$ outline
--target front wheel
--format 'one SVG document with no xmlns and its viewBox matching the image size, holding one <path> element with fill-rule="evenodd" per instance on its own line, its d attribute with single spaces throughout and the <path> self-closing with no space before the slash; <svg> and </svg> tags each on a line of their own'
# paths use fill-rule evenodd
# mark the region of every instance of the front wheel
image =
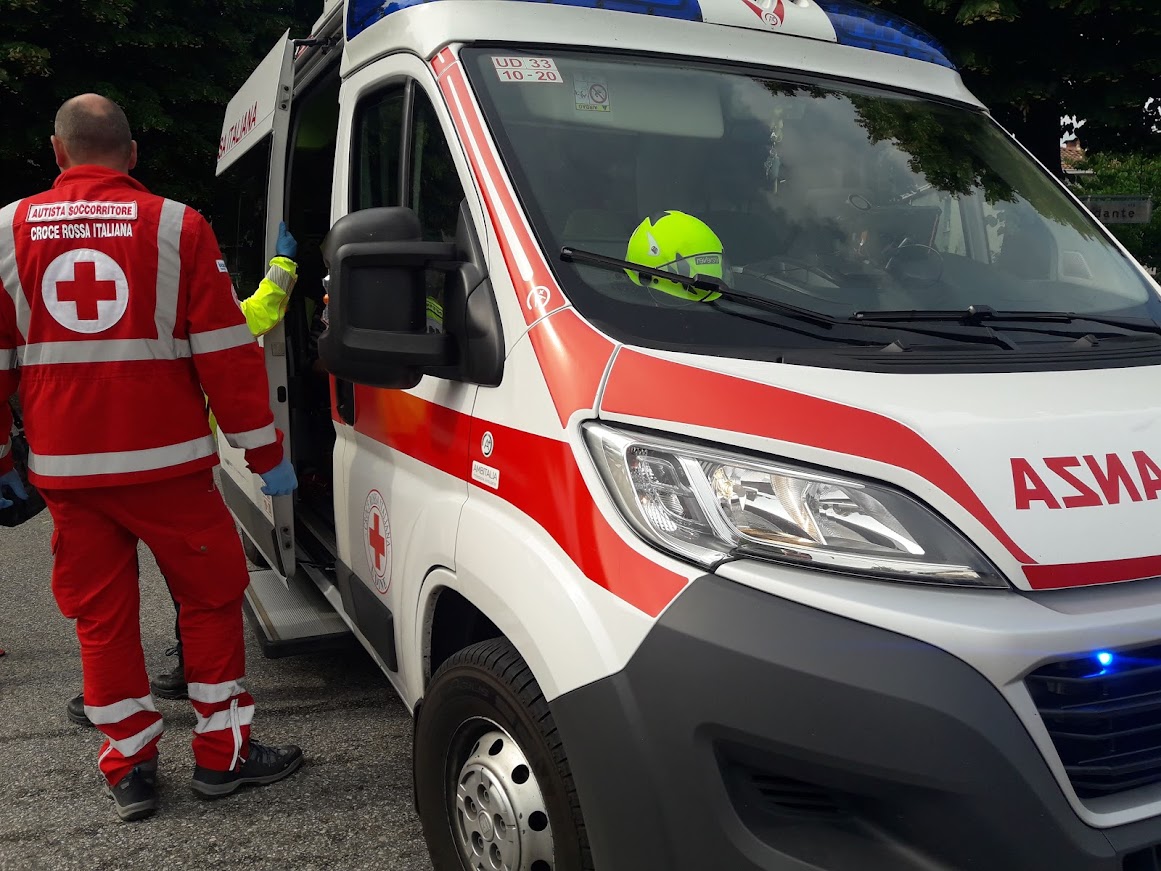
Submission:
<svg viewBox="0 0 1161 871">
<path fill-rule="evenodd" d="M 417 719 L 414 746 L 414 776 L 417 804 L 425 837 L 436 871 L 590 871 L 593 866 L 578 798 L 561 740 L 548 705 L 528 667 L 507 639 L 495 639 L 473 645 L 452 656 L 434 675 Z"/>
</svg>

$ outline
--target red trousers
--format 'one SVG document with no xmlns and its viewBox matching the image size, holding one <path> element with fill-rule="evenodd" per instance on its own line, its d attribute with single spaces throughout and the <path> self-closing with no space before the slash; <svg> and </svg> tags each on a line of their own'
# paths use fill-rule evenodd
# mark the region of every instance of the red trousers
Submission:
<svg viewBox="0 0 1161 871">
<path fill-rule="evenodd" d="M 197 717 L 192 746 L 197 764 L 211 770 L 230 771 L 247 756 L 254 701 L 240 684 L 245 667 L 241 603 L 250 578 L 235 525 L 214 484 L 212 471 L 206 471 L 153 483 L 102 488 L 41 491 L 54 521 L 52 590 L 63 616 L 75 620 L 84 674 L 85 713 L 106 737 L 98 763 L 109 784 L 115 784 L 136 765 L 155 757 L 164 725 L 151 696 L 141 643 L 138 543 L 143 542 L 152 552 L 179 606 L 186 680 Z"/>
</svg>

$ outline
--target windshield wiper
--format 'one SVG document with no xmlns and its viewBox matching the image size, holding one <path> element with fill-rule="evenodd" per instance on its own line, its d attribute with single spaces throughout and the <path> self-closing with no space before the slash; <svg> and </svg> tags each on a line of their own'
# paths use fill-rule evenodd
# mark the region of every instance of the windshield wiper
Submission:
<svg viewBox="0 0 1161 871">
<path fill-rule="evenodd" d="M 1047 311 L 997 311 L 986 305 L 974 305 L 962 310 L 858 311 L 850 319 L 856 322 L 921 323 L 947 321 L 976 326 L 986 323 L 1053 323 L 1070 324 L 1078 321 L 1106 325 L 1130 331 L 1151 333 L 1161 335 L 1161 324 L 1146 318 L 1132 318 Z"/>
<path fill-rule="evenodd" d="M 746 304 L 759 309 L 818 326 L 833 327 L 837 322 L 834 318 L 789 304 L 731 289 L 722 279 L 711 276 L 686 276 L 587 251 L 574 249 L 566 246 L 561 249 L 560 256 L 564 262 L 584 264 L 615 272 L 629 271 L 670 281 L 691 289 L 718 293 L 722 299 Z"/>
</svg>

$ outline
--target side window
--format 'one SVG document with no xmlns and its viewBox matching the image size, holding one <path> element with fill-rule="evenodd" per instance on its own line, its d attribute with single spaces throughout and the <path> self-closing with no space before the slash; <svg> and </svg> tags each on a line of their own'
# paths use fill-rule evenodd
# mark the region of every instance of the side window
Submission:
<svg viewBox="0 0 1161 871">
<path fill-rule="evenodd" d="M 409 204 L 419 217 L 425 241 L 454 242 L 460 207 L 464 193 L 450 149 L 437 115 L 429 98 L 422 88 L 416 87 L 414 91 L 414 107 L 409 189 Z"/>
<path fill-rule="evenodd" d="M 264 143 L 255 146 L 216 180 L 212 210 L 208 216 L 239 298 L 245 298 L 254 292 L 266 272 L 265 237 L 267 210 L 267 190 L 272 138 L 268 136 Z"/>
<path fill-rule="evenodd" d="M 415 86 L 408 186 L 408 204 L 419 217 L 424 241 L 451 242 L 455 240 L 460 207 L 464 193 L 447 139 L 430 99 L 421 87 Z M 429 269 L 426 280 L 428 294 L 427 311 L 428 332 L 444 332 L 443 307 L 447 274 Z"/>
<path fill-rule="evenodd" d="M 365 100 L 356 113 L 354 134 L 352 210 L 400 205 L 401 197 L 399 189 L 405 88 L 400 84 L 378 92 Z"/>
</svg>

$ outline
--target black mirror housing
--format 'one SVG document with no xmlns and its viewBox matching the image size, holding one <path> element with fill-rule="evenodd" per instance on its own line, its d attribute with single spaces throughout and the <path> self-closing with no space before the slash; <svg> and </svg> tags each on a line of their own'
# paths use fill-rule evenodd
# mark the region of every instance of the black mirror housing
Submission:
<svg viewBox="0 0 1161 871">
<path fill-rule="evenodd" d="M 323 256 L 330 269 L 329 304 L 329 327 L 319 339 L 319 355 L 326 369 L 340 379 L 375 387 L 406 389 L 417 384 L 425 369 L 454 366 L 457 348 L 448 335 L 427 333 L 425 270 L 450 267 L 457 260 L 454 244 L 424 242 L 418 217 L 407 207 L 364 209 L 343 217 L 332 228 L 323 243 Z"/>
</svg>

